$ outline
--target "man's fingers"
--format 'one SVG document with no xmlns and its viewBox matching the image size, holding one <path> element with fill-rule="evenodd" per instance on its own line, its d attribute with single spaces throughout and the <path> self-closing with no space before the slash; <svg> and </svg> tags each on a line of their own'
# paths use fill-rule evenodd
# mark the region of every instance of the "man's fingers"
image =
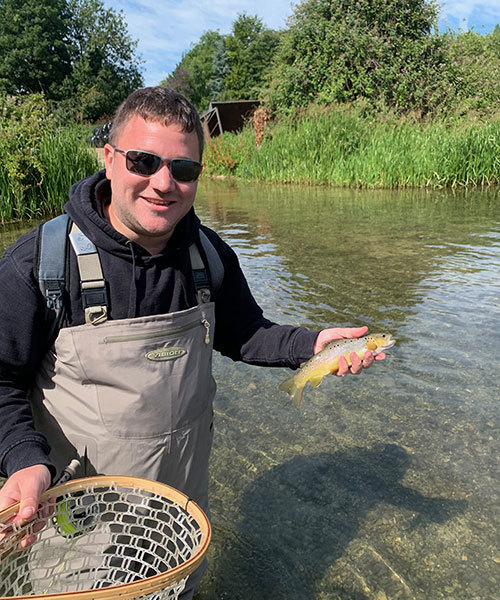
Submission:
<svg viewBox="0 0 500 600">
<path fill-rule="evenodd" d="M 34 535 L 31 535 L 24 537 L 21 541 L 19 545 L 21 549 L 25 549 L 31 545 L 36 541 L 36 536 Z"/>
<path fill-rule="evenodd" d="M 354 352 L 350 354 L 351 366 L 350 370 L 352 374 L 356 375 L 360 374 L 363 368 L 363 364 L 361 360 L 356 353 L 355 354 Z"/>
<path fill-rule="evenodd" d="M 2 489 L 2 493 L 0 497 L 0 512 L 19 501 L 19 497 L 16 490 L 10 491 L 9 486 L 9 481 L 7 481 Z"/>
<path fill-rule="evenodd" d="M 382 353 L 379 355 L 373 356 L 372 351 L 367 351 L 362 359 L 354 352 L 349 355 L 350 367 L 346 358 L 342 355 L 339 359 L 339 368 L 337 372 L 337 376 L 345 376 L 348 372 L 356 375 L 360 374 L 364 368 L 368 368 L 373 364 L 374 360 L 382 360 L 386 356 Z"/>
<path fill-rule="evenodd" d="M 47 501 L 40 505 L 39 509 L 39 513 L 41 518 L 47 518 L 53 515 L 54 511 L 54 507 L 56 500 L 55 496 L 54 498 L 49 498 Z"/>
<path fill-rule="evenodd" d="M 366 334 L 368 330 L 368 326 L 363 326 L 355 328 L 336 328 L 336 332 L 340 338 L 346 339 L 355 338 L 361 337 Z"/>
<path fill-rule="evenodd" d="M 368 326 L 361 326 L 363 327 L 351 328 L 328 328 L 320 331 L 315 341 L 313 352 L 315 354 L 321 351 L 325 346 L 328 343 L 335 340 L 342 339 L 358 338 L 366 334 L 368 330 Z"/>
<path fill-rule="evenodd" d="M 368 351 L 366 351 L 363 358 L 362 365 L 365 369 L 366 368 L 370 367 L 373 363 L 374 359 L 372 352 Z"/>
<path fill-rule="evenodd" d="M 339 367 L 336 375 L 341 377 L 346 375 L 349 369 L 349 367 L 346 359 L 344 356 L 340 356 L 339 359 Z"/>
<path fill-rule="evenodd" d="M 27 521 L 31 519 L 35 514 L 37 510 L 38 506 L 38 497 L 33 496 L 29 496 L 23 498 L 20 503 L 19 511 L 17 516 L 17 520 Z"/>
</svg>

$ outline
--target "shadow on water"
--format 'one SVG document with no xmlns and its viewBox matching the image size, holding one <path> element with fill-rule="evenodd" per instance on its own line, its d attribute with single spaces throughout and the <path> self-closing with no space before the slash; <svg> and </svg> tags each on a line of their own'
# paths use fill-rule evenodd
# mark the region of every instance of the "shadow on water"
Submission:
<svg viewBox="0 0 500 600">
<path fill-rule="evenodd" d="M 326 595 L 322 595 L 321 583 L 327 571 L 357 539 L 359 531 L 368 513 L 382 502 L 416 514 L 409 527 L 421 528 L 431 523 L 442 523 L 465 511 L 466 501 L 427 497 L 400 484 L 411 460 L 408 454 L 401 446 L 380 444 L 368 449 L 356 447 L 332 453 L 318 453 L 295 458 L 267 471 L 250 485 L 244 494 L 240 507 L 241 521 L 233 533 L 227 532 L 213 579 L 222 592 L 216 598 L 239 599 L 274 599 L 345 598 L 351 600 L 372 598 L 370 574 L 378 587 L 391 599 L 413 597 L 396 559 L 383 557 L 372 547 L 358 544 L 352 555 L 351 574 L 357 581 L 358 592 L 351 585 L 347 593 L 343 588 L 345 575 L 326 584 Z"/>
</svg>

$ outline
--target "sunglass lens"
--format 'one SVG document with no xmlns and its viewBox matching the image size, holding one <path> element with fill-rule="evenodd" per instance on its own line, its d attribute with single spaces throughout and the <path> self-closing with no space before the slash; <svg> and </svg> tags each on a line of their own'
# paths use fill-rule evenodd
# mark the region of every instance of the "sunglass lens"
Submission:
<svg viewBox="0 0 500 600">
<path fill-rule="evenodd" d="M 152 175 L 158 171 L 162 163 L 162 158 L 156 154 L 132 150 L 126 151 L 126 166 L 128 170 L 139 175 L 148 176 Z M 195 181 L 201 173 L 202 165 L 198 162 L 186 159 L 173 159 L 169 161 L 169 168 L 174 179 L 184 182 L 188 182 Z"/>
<path fill-rule="evenodd" d="M 126 155 L 127 159 L 126 164 L 128 170 L 141 175 L 152 175 L 158 170 L 161 164 L 161 158 L 154 154 L 145 152 L 133 151 L 128 151 Z"/>
<path fill-rule="evenodd" d="M 201 172 L 202 166 L 201 164 L 195 161 L 184 159 L 172 159 L 170 166 L 171 174 L 177 181 L 188 182 L 195 181 L 199 176 Z"/>
</svg>

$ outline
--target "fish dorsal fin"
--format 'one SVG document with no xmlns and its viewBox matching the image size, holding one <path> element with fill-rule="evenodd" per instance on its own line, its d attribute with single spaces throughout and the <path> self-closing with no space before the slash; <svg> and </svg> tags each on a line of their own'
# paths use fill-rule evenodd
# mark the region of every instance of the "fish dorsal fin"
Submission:
<svg viewBox="0 0 500 600">
<path fill-rule="evenodd" d="M 315 387 L 318 387 L 319 385 L 322 381 L 324 377 L 324 375 L 318 375 L 320 376 L 315 376 L 313 377 L 309 380 L 311 384 Z"/>
</svg>

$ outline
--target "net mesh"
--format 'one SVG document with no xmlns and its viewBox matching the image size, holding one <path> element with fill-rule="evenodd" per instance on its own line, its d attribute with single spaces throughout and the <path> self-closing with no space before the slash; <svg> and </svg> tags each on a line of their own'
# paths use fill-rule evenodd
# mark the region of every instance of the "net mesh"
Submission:
<svg viewBox="0 0 500 600">
<path fill-rule="evenodd" d="M 28 524 L 7 532 L 0 546 L 0 596 L 8 598 L 24 596 L 95 590 L 145 580 L 184 564 L 200 550 L 203 533 L 196 519 L 176 502 L 160 494 L 137 487 L 129 488 L 112 483 L 104 486 L 89 485 L 85 488 L 58 495 L 54 504 L 41 505 L 35 519 Z M 162 589 L 132 597 L 159 600 L 177 598 L 184 587 L 187 575 L 180 570 L 179 578 L 172 580 Z M 20 550 L 20 539 L 36 534 L 36 541 L 26 549 Z M 144 590 L 152 590 L 149 584 Z"/>
</svg>

